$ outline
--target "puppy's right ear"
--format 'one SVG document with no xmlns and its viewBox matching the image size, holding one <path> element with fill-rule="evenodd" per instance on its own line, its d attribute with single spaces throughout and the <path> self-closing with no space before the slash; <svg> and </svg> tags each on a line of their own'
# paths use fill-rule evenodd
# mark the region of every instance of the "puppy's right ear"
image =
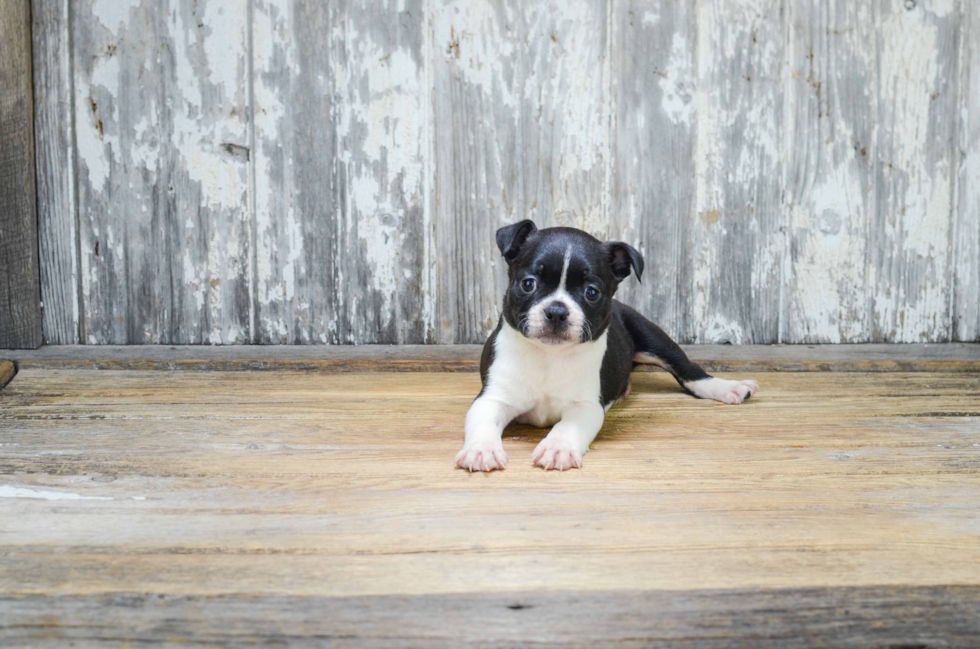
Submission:
<svg viewBox="0 0 980 649">
<path fill-rule="evenodd" d="M 535 224 L 530 220 L 524 220 L 517 223 L 499 229 L 496 233 L 496 243 L 502 254 L 509 264 L 514 260 L 530 235 L 537 231 Z"/>
</svg>

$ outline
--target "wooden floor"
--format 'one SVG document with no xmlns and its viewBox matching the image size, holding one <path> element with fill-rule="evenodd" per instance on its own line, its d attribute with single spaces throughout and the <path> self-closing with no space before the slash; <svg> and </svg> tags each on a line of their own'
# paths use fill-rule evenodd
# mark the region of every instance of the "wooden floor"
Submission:
<svg viewBox="0 0 980 649">
<path fill-rule="evenodd" d="M 26 368 L 0 394 L 0 647 L 133 646 L 537 647 L 550 645 L 640 647 L 980 647 L 980 373 L 763 373 L 759 396 L 738 408 L 690 398 L 664 373 L 635 374 L 632 397 L 612 410 L 582 469 L 560 474 L 533 469 L 528 456 L 545 431 L 520 427 L 509 430 L 504 445 L 512 460 L 506 472 L 473 475 L 452 467 L 461 442 L 463 417 L 480 383 L 475 373 L 166 372 Z"/>
</svg>

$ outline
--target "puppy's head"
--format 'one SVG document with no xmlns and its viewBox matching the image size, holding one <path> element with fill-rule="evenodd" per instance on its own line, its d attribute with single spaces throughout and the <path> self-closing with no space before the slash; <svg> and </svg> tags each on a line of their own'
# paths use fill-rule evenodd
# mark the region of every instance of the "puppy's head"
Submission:
<svg viewBox="0 0 980 649">
<path fill-rule="evenodd" d="M 640 279 L 644 264 L 642 257 L 634 248 L 622 242 L 602 242 L 583 231 L 571 228 L 553 228 L 538 230 L 529 219 L 500 229 L 496 234 L 496 242 L 509 266 L 509 281 L 504 300 L 504 316 L 509 325 L 528 338 L 547 345 L 571 345 L 595 340 L 607 329 L 612 315 L 612 300 L 619 284 L 633 272 Z"/>
</svg>

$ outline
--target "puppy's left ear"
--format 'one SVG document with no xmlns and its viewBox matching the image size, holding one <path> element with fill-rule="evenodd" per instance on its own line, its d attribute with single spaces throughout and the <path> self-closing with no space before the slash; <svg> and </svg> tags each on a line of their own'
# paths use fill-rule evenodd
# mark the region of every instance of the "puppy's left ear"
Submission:
<svg viewBox="0 0 980 649">
<path fill-rule="evenodd" d="M 638 281 L 640 280 L 644 269 L 644 261 L 640 253 L 634 247 L 622 242 L 611 242 L 606 244 L 613 273 L 617 281 L 621 281 L 625 279 L 630 275 L 631 269 L 635 274 Z"/>
<path fill-rule="evenodd" d="M 524 220 L 514 224 L 500 228 L 496 233 L 495 240 L 500 251 L 509 264 L 515 259 L 529 236 L 535 233 L 537 229 L 534 223 L 530 220 Z"/>
</svg>

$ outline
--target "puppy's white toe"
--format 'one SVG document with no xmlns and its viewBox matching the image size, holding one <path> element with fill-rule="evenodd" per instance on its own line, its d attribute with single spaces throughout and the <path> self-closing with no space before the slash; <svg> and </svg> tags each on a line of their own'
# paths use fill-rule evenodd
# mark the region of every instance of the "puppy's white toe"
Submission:
<svg viewBox="0 0 980 649">
<path fill-rule="evenodd" d="M 549 435 L 539 443 L 532 454 L 532 463 L 547 470 L 557 470 L 562 471 L 573 468 L 582 468 L 582 453 L 574 444 L 565 439 L 558 437 L 553 437 Z"/>
<path fill-rule="evenodd" d="M 456 466 L 474 472 L 485 472 L 499 469 L 503 471 L 506 467 L 508 459 L 499 440 L 495 442 L 476 442 L 466 445 L 457 455 L 455 459 Z"/>
<path fill-rule="evenodd" d="M 759 387 L 756 380 L 743 380 L 739 381 L 722 379 L 711 377 L 697 381 L 689 382 L 684 384 L 685 388 L 697 396 L 704 399 L 710 399 L 733 405 L 741 404 L 756 393 Z"/>
</svg>

